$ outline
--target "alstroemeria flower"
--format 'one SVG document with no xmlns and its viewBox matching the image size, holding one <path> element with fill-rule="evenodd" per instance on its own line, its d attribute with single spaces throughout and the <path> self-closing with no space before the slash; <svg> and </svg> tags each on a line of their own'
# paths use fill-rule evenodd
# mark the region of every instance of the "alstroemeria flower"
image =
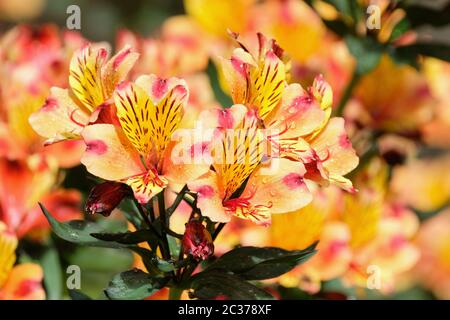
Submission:
<svg viewBox="0 0 450 320">
<path fill-rule="evenodd" d="M 258 117 L 243 105 L 235 105 L 228 109 L 221 109 L 206 111 L 200 116 L 200 122 L 206 126 L 217 127 L 218 135 L 214 136 L 212 149 L 220 151 L 214 157 L 213 164 L 214 170 L 194 181 L 188 183 L 189 189 L 197 193 L 197 205 L 202 210 L 202 214 L 218 222 L 228 222 L 233 215 L 262 224 L 269 224 L 271 214 L 289 212 L 297 209 L 309 203 L 312 199 L 303 180 L 305 169 L 301 162 L 295 162 L 285 159 L 275 159 L 276 163 L 265 164 L 261 163 L 264 153 L 264 135 L 258 126 Z M 239 196 L 235 197 L 235 192 L 246 182 L 245 187 Z"/>
<path fill-rule="evenodd" d="M 15 235 L 7 229 L 6 225 L 0 221 L 0 300 L 41 300 L 45 299 L 45 292 L 41 284 L 43 277 L 43 271 L 39 265 L 32 263 L 24 263 L 14 266 L 16 259 L 15 251 L 18 245 L 18 241 Z"/>
<path fill-rule="evenodd" d="M 4 221 L 15 235 L 20 238 L 31 233 L 39 237 L 46 233 L 49 229 L 48 223 L 37 204 L 38 201 L 42 202 L 51 212 L 55 214 L 58 220 L 63 221 L 78 219 L 81 213 L 79 206 L 81 199 L 81 194 L 75 190 L 58 189 L 52 190 L 58 178 L 58 173 L 55 161 L 49 161 L 52 159 L 46 159 L 40 155 L 35 155 L 28 158 L 27 161 L 21 160 L 9 160 L 4 158 L 0 158 L 0 220 Z"/>
<path fill-rule="evenodd" d="M 420 249 L 421 257 L 414 271 L 415 277 L 426 287 L 431 290 L 440 299 L 450 299 L 450 209 L 447 208 L 424 222 L 421 226 L 418 234 L 416 238 L 416 243 Z"/>
<path fill-rule="evenodd" d="M 126 46 L 130 46 L 136 51 L 140 53 L 139 59 L 134 66 L 131 72 L 133 76 L 143 74 L 157 74 L 158 76 L 166 78 L 174 76 L 181 76 L 185 77 L 205 70 L 208 64 L 209 54 L 207 39 L 202 30 L 191 17 L 181 15 L 168 18 L 161 26 L 158 38 L 150 37 L 142 37 L 127 30 L 120 30 L 117 37 L 116 46 L 120 48 Z"/>
<path fill-rule="evenodd" d="M 31 116 L 29 120 L 35 131 L 48 139 L 46 144 L 50 144 L 67 139 L 78 139 L 82 130 L 91 120 L 91 115 L 98 116 L 95 112 L 97 108 L 105 103 L 111 98 L 115 87 L 118 83 L 126 78 L 127 74 L 139 56 L 128 47 L 124 48 L 107 62 L 108 51 L 103 47 L 93 46 L 88 45 L 76 52 L 73 57 L 70 64 L 69 85 L 71 89 L 64 89 L 56 87 L 51 88 L 51 93 L 42 108 Z"/>
<path fill-rule="evenodd" d="M 239 42 L 240 48 L 235 49 L 230 60 L 223 60 L 223 73 L 230 86 L 230 92 L 234 103 L 241 103 L 254 110 L 260 120 L 260 126 L 278 133 L 267 137 L 272 143 L 272 149 L 269 154 L 270 157 L 280 157 L 303 162 L 307 165 L 308 177 L 318 182 L 330 182 L 338 185 L 349 191 L 353 191 L 351 182 L 343 176 L 355 168 L 359 162 L 345 131 L 343 119 L 337 118 L 330 119 L 332 102 L 332 90 L 328 83 L 320 75 L 316 77 L 311 87 L 305 90 L 298 84 L 286 84 L 288 64 L 284 62 L 283 51 L 274 40 L 268 40 L 262 35 L 258 33 L 259 47 L 259 54 L 257 58 L 253 57 L 243 44 Z"/>
<path fill-rule="evenodd" d="M 171 138 L 182 119 L 184 105 L 188 98 L 188 89 L 184 81 L 176 78 L 162 79 L 153 75 L 139 77 L 135 83 L 123 82 L 118 85 L 113 95 L 117 111 L 117 124 L 94 124 L 88 126 L 81 132 L 87 147 L 82 162 L 90 173 L 107 180 L 123 182 L 131 186 L 137 199 L 142 203 L 146 203 L 155 195 L 164 189 L 171 182 L 176 183 L 183 183 L 200 175 L 208 170 L 208 166 L 189 164 L 175 164 L 172 160 L 171 153 L 175 143 Z"/>
</svg>

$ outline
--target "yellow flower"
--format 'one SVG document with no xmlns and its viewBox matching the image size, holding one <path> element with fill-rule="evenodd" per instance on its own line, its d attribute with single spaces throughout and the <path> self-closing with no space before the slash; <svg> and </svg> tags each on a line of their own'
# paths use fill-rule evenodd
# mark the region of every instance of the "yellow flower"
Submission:
<svg viewBox="0 0 450 320">
<path fill-rule="evenodd" d="M 269 157 L 281 157 L 296 161 L 303 161 L 307 166 L 307 177 L 322 183 L 334 183 L 349 191 L 353 191 L 351 182 L 343 176 L 355 168 L 358 163 L 358 159 L 345 132 L 343 119 L 339 118 L 330 119 L 332 100 L 332 89 L 322 76 L 316 77 L 311 87 L 305 90 L 298 84 L 287 85 L 288 68 L 283 51 L 274 40 L 268 40 L 262 34 L 258 34 L 259 46 L 258 54 L 256 58 L 238 41 L 240 48 L 235 49 L 230 59 L 222 59 L 224 77 L 229 85 L 230 92 L 234 103 L 246 105 L 250 109 L 254 110 L 260 120 L 260 126 L 274 131 L 274 135 L 266 137 L 272 142 L 272 150 L 269 150 Z"/>
<path fill-rule="evenodd" d="M 420 228 L 416 242 L 420 249 L 422 255 L 415 271 L 416 276 L 425 286 L 433 291 L 439 299 L 450 299 L 450 210 L 446 209 L 423 223 Z"/>
<path fill-rule="evenodd" d="M 258 125 L 258 117 L 242 105 L 235 105 L 228 109 L 217 109 L 202 113 L 200 123 L 216 128 L 210 148 L 218 152 L 214 154 L 213 164 L 214 170 L 188 184 L 190 190 L 197 192 L 197 203 L 203 215 L 210 217 L 213 221 L 228 222 L 232 215 L 251 220 L 260 224 L 266 224 L 270 222 L 271 214 L 288 212 L 298 209 L 311 201 L 311 196 L 303 180 L 305 170 L 302 162 L 295 162 L 285 159 L 277 159 L 273 162 L 262 164 L 264 149 L 264 136 Z M 236 197 L 235 193 L 244 182 L 246 183 L 240 195 Z"/>
<path fill-rule="evenodd" d="M 107 50 L 102 47 L 88 45 L 76 52 L 71 61 L 69 79 L 70 90 L 56 87 L 51 88 L 51 92 L 44 105 L 41 109 L 31 115 L 29 121 L 35 131 L 48 139 L 45 143 L 49 144 L 68 139 L 78 139 L 82 130 L 96 115 L 91 119 L 93 113 L 111 98 L 115 86 L 124 79 L 138 57 L 137 53 L 131 52 L 130 48 L 125 47 L 107 62 Z"/>
<path fill-rule="evenodd" d="M 349 105 L 348 115 L 364 125 L 393 132 L 397 132 L 417 130 L 419 126 L 430 120 L 432 115 L 432 110 L 434 103 L 429 87 L 424 76 L 412 67 L 405 65 L 396 65 L 389 56 L 384 55 L 376 68 L 368 74 L 362 77 L 355 90 L 353 104 Z"/>
<path fill-rule="evenodd" d="M 14 234 L 7 230 L 6 225 L 0 221 L 0 300 L 16 300 L 20 299 L 29 300 L 41 300 L 45 299 L 45 292 L 41 284 L 43 277 L 43 272 L 40 266 L 32 263 L 25 263 L 14 266 L 16 259 L 15 251 L 18 245 L 18 241 Z"/>
<path fill-rule="evenodd" d="M 196 177 L 208 170 L 207 166 L 191 164 L 174 164 L 171 154 L 174 146 L 172 136 L 181 122 L 188 96 L 188 90 L 184 81 L 176 78 L 162 79 L 153 75 L 139 77 L 135 83 L 123 82 L 118 85 L 113 95 L 117 111 L 115 124 L 107 123 L 89 125 L 81 132 L 86 145 L 86 151 L 81 161 L 90 173 L 107 180 L 120 181 L 124 182 L 131 186 L 137 199 L 142 203 L 146 203 L 155 195 L 161 191 L 168 185 L 169 181 L 183 183 L 188 180 Z"/>
<path fill-rule="evenodd" d="M 184 0 L 186 12 L 191 16 L 208 32 L 216 36 L 226 36 L 228 29 L 235 30 L 239 32 L 244 31 L 247 27 L 250 16 L 248 12 L 251 8 L 255 0 Z"/>
<path fill-rule="evenodd" d="M 417 159 L 410 161 L 404 165 L 400 166 L 394 168 L 391 183 L 392 190 L 397 195 L 398 199 L 421 211 L 432 211 L 437 210 L 448 204 L 450 200 L 450 156 L 440 156 L 442 157 Z"/>
</svg>

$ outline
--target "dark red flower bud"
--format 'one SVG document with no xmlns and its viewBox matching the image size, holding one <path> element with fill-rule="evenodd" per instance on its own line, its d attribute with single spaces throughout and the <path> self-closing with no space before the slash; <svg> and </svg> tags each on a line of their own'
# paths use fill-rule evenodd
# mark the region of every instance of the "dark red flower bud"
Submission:
<svg viewBox="0 0 450 320">
<path fill-rule="evenodd" d="M 211 235 L 200 221 L 196 221 L 192 220 L 187 223 L 185 231 L 182 242 L 183 253 L 189 255 L 193 256 L 196 260 L 205 260 L 214 253 L 214 246 L 213 241 Z"/>
<path fill-rule="evenodd" d="M 109 216 L 113 210 L 117 207 L 123 198 L 130 192 L 129 187 L 125 184 L 117 182 L 112 182 L 108 181 L 95 186 L 91 191 L 86 202 L 85 210 L 89 213 L 92 214 L 98 213 L 104 216 Z"/>
</svg>

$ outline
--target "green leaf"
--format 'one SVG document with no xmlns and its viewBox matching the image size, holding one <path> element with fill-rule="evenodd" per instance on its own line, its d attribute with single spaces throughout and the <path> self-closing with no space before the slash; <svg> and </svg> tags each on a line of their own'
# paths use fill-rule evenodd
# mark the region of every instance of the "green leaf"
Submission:
<svg viewBox="0 0 450 320">
<path fill-rule="evenodd" d="M 390 36 L 389 42 L 395 41 L 396 40 L 411 28 L 411 26 L 407 18 L 404 18 L 398 22 L 393 29 Z"/>
<path fill-rule="evenodd" d="M 39 257 L 39 262 L 43 269 L 44 275 L 44 283 L 46 291 L 46 296 L 48 300 L 57 300 L 61 299 L 63 290 L 63 277 L 62 275 L 60 261 L 58 252 L 50 241 L 50 246 L 46 248 L 42 255 Z"/>
<path fill-rule="evenodd" d="M 93 300 L 90 297 L 78 290 L 70 289 L 68 291 L 69 297 L 73 300 Z"/>
<path fill-rule="evenodd" d="M 133 224 L 133 226 L 137 229 L 142 229 L 146 226 L 142 218 L 139 214 L 136 214 L 137 210 L 136 206 L 134 202 L 134 201 L 129 198 L 124 198 L 126 199 L 123 199 L 119 206 L 120 209 L 123 214 L 128 221 Z"/>
<path fill-rule="evenodd" d="M 192 296 L 199 299 L 214 299 L 221 296 L 234 300 L 272 300 L 273 298 L 268 292 L 249 283 L 238 276 L 225 272 L 222 270 L 212 270 L 210 271 L 205 271 L 197 274 L 191 278 L 190 284 L 190 288 L 194 290 Z"/>
<path fill-rule="evenodd" d="M 325 2 L 335 7 L 340 13 L 348 16 L 352 16 L 352 12 L 351 1 L 345 0 L 326 0 L 323 2 Z"/>
<path fill-rule="evenodd" d="M 162 277 L 154 277 L 138 269 L 128 270 L 114 276 L 108 287 L 105 289 L 105 293 L 108 298 L 114 300 L 141 300 L 151 295 L 166 285 L 169 279 Z"/>
<path fill-rule="evenodd" d="M 399 47 L 395 50 L 400 54 L 409 55 L 421 55 L 433 57 L 446 61 L 450 61 L 450 45 L 446 44 L 432 43 L 418 43 L 416 44 Z"/>
<path fill-rule="evenodd" d="M 338 35 L 338 36 L 343 37 L 347 34 L 354 32 L 348 27 L 348 25 L 346 23 L 340 20 L 323 20 L 323 22 L 326 26 L 329 29 Z"/>
<path fill-rule="evenodd" d="M 420 5 L 409 5 L 405 6 L 405 10 L 407 15 L 408 20 L 410 21 L 413 27 L 424 25 L 429 25 L 433 26 L 438 27 L 444 26 L 449 24 L 450 8 L 450 3 L 447 3 L 444 7 L 436 9 L 432 8 L 428 8 Z"/>
<path fill-rule="evenodd" d="M 163 272 L 170 272 L 175 270 L 175 266 L 170 262 L 162 259 L 157 256 L 151 251 L 145 248 L 139 247 L 130 247 L 130 249 L 141 256 L 144 264 L 148 272 L 154 275 Z"/>
<path fill-rule="evenodd" d="M 141 256 L 148 271 L 154 274 L 161 272 L 168 272 L 174 270 L 174 266 L 169 262 L 162 260 L 156 256 L 154 252 L 131 244 L 121 243 L 122 242 L 130 242 L 133 237 L 126 233 L 122 233 L 114 235 L 100 232 L 98 224 L 84 221 L 72 221 L 61 223 L 54 219 L 45 207 L 40 204 L 41 208 L 48 220 L 52 228 L 56 235 L 65 240 L 70 242 L 87 246 L 121 249 L 128 249 L 133 251 Z M 121 242 L 116 241 L 107 241 L 95 238 L 93 235 L 101 238 L 116 239 L 122 238 Z M 127 237 L 127 239 L 123 241 L 123 237 Z"/>
<path fill-rule="evenodd" d="M 121 233 L 90 233 L 94 238 L 105 241 L 111 241 L 116 242 L 122 244 L 137 244 L 148 241 L 153 242 L 158 241 L 157 235 L 153 231 L 146 229 L 131 232 L 130 231 Z"/>
<path fill-rule="evenodd" d="M 354 56 L 357 61 L 356 72 L 359 76 L 367 73 L 373 70 L 378 64 L 380 60 L 382 52 L 383 46 L 376 41 L 372 38 L 359 38 L 351 35 L 345 36 L 345 41 L 349 49 L 350 53 Z"/>
<path fill-rule="evenodd" d="M 179 255 L 180 249 L 180 245 L 175 237 L 168 235 L 167 236 L 169 247 L 169 249 L 171 253 L 172 257 L 178 257 Z"/>
<path fill-rule="evenodd" d="M 99 226 L 94 223 L 85 221 L 77 220 L 70 221 L 62 223 L 53 218 L 49 211 L 41 204 L 39 203 L 40 207 L 50 224 L 55 234 L 59 237 L 66 241 L 78 244 L 102 247 L 119 248 L 124 247 L 124 245 L 114 242 L 110 242 L 97 239 L 90 234 L 95 233 L 100 233 Z"/>
<path fill-rule="evenodd" d="M 258 248 L 260 247 L 241 247 L 227 252 L 210 265 L 206 270 L 222 269 L 234 273 L 247 280 L 262 280 L 277 277 L 291 270 L 311 257 L 316 253 L 315 248 L 318 242 L 316 242 L 304 250 L 298 250 L 288 251 L 280 248 L 270 247 Z"/>
<path fill-rule="evenodd" d="M 206 70 L 206 71 L 208 75 L 211 80 L 211 86 L 214 93 L 216 99 L 221 105 L 222 106 L 226 108 L 232 106 L 233 104 L 231 99 L 228 95 L 228 94 L 223 91 L 220 85 L 219 74 L 220 71 L 216 68 L 221 68 L 220 64 L 216 65 L 211 59 Z"/>
</svg>

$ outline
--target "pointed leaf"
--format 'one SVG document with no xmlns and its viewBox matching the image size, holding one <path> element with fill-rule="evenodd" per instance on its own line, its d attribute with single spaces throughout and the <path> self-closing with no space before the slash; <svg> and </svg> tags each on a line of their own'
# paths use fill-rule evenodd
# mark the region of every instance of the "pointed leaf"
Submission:
<svg viewBox="0 0 450 320">
<path fill-rule="evenodd" d="M 114 300 L 141 300 L 146 298 L 156 292 L 167 284 L 168 278 L 152 276 L 138 269 L 135 269 L 126 271 L 116 275 L 105 290 L 105 293 L 108 298 Z"/>
<path fill-rule="evenodd" d="M 247 280 L 260 280 L 273 278 L 281 275 L 291 270 L 311 257 L 316 253 L 315 248 L 318 242 L 316 242 L 304 250 L 298 250 L 288 251 L 280 248 L 270 247 L 259 248 L 257 247 L 242 247 L 229 251 L 212 263 L 206 270 L 221 269 L 234 273 Z"/>
<path fill-rule="evenodd" d="M 190 288 L 194 290 L 192 296 L 199 299 L 211 299 L 222 298 L 234 300 L 272 300 L 273 298 L 268 292 L 249 283 L 238 276 L 219 270 L 212 270 L 199 273 L 192 278 Z"/>
</svg>

